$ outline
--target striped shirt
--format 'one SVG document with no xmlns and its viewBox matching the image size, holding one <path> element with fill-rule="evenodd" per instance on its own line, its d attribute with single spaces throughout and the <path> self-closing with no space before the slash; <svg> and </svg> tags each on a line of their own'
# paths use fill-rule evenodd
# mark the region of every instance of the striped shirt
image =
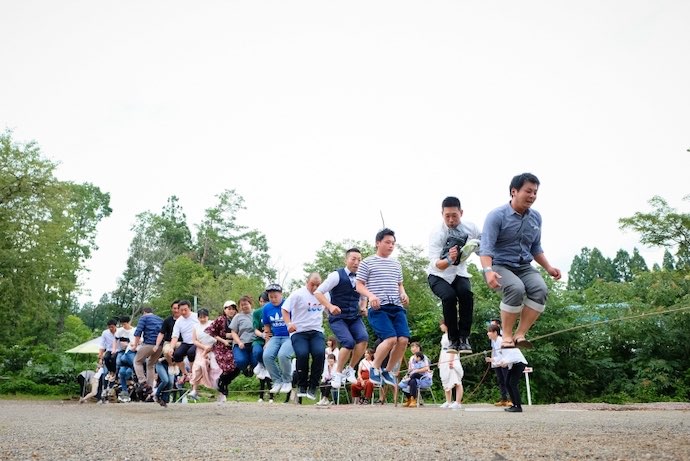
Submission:
<svg viewBox="0 0 690 461">
<path fill-rule="evenodd" d="M 373 255 L 366 258 L 361 262 L 357 272 L 356 279 L 364 283 L 369 291 L 379 298 L 381 305 L 394 304 L 392 305 L 402 306 L 399 286 L 403 281 L 402 269 L 401 265 L 397 260 L 389 258 L 384 258 L 377 255 Z"/>
</svg>

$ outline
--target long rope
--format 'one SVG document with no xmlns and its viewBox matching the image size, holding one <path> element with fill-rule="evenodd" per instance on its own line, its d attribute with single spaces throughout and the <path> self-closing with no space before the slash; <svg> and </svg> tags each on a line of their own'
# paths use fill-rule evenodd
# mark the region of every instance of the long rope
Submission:
<svg viewBox="0 0 690 461">
<path fill-rule="evenodd" d="M 529 340 L 533 342 L 567 332 L 585 328 L 591 328 L 599 325 L 636 319 L 653 316 L 661 315 L 690 310 L 690 306 L 683 307 L 639 314 L 617 318 L 604 320 L 578 325 L 535 337 Z M 459 357 L 460 362 L 479 357 L 485 357 L 492 351 L 489 349 Z M 467 397 L 474 395 L 482 384 L 491 369 L 490 364 L 487 364 L 487 368 L 482 377 L 475 387 L 470 393 L 466 394 Z M 264 391 L 260 390 L 228 390 L 228 395 L 233 394 L 245 394 L 268 393 L 268 389 Z M 438 367 L 441 363 L 448 363 L 455 360 L 456 357 L 447 361 L 430 363 L 430 368 Z M 407 368 L 401 368 L 399 373 L 407 372 Z"/>
</svg>

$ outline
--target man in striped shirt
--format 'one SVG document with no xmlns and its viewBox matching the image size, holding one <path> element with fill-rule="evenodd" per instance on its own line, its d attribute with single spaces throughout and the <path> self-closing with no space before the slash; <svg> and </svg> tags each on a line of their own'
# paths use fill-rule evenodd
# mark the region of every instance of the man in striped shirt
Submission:
<svg viewBox="0 0 690 461">
<path fill-rule="evenodd" d="M 368 257 L 363 260 L 358 269 L 356 279 L 356 288 L 359 293 L 367 298 L 369 303 L 368 317 L 370 325 L 381 341 L 375 352 L 375 358 L 370 373 L 370 380 L 378 386 L 383 382 L 397 387 L 397 381 L 391 372 L 400 363 L 409 341 L 410 333 L 404 306 L 409 305 L 409 299 L 403 285 L 402 267 L 398 261 L 389 257 L 394 250 L 396 241 L 394 231 L 385 227 L 376 234 L 376 254 Z M 391 354 L 385 369 L 381 371 L 381 363 Z"/>
</svg>

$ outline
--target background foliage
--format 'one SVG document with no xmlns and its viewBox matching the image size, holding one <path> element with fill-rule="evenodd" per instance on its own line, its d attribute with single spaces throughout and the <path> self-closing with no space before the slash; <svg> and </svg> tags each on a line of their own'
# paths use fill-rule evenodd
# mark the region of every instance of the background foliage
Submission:
<svg viewBox="0 0 690 461">
<path fill-rule="evenodd" d="M 262 232 L 242 226 L 240 219 L 245 200 L 233 189 L 221 191 L 198 225 L 190 226 L 176 196 L 169 197 L 159 212 L 143 211 L 136 217 L 127 262 L 113 292 L 105 294 L 97 304 L 77 305 L 78 277 L 95 248 L 96 225 L 111 214 L 109 195 L 93 185 L 58 181 L 54 176 L 55 164 L 43 158 L 36 143 L 14 144 L 10 131 L 0 134 L 0 301 L 6 308 L 0 314 L 0 394 L 67 394 L 76 392 L 76 374 L 95 365 L 95 356 L 71 355 L 64 351 L 100 334 L 109 318 L 128 315 L 137 320 L 143 306 L 151 305 L 160 316 L 167 316 L 171 300 L 188 297 L 217 316 L 224 300 L 248 294 L 256 298 L 268 282 L 282 282 L 288 292 L 302 285 L 310 272 L 319 272 L 323 277 L 343 264 L 345 251 L 352 246 L 360 248 L 364 257 L 374 253 L 373 242 L 352 241 L 326 242 L 307 265 L 300 280 L 286 282 L 278 278 L 279 271 L 269 265 L 269 245 Z M 533 401 L 540 403 L 574 401 L 639 402 L 690 399 L 690 343 L 684 339 L 690 325 L 690 217 L 673 209 L 660 196 L 650 199 L 651 210 L 620 219 L 621 228 L 639 233 L 641 244 L 666 248 L 662 264 L 649 268 L 636 248 L 631 255 L 622 249 L 609 258 L 595 248 L 584 247 L 571 264 L 567 284 L 555 283 L 543 273 L 550 290 L 547 310 L 530 332 L 536 347 L 525 355 L 534 369 L 531 379 Z M 439 353 L 441 308 L 427 284 L 425 249 L 399 246 L 396 253 L 403 266 L 405 286 L 411 300 L 408 312 L 413 341 L 419 341 L 434 363 Z M 482 352 L 491 348 L 485 333 L 489 320 L 499 316 L 499 296 L 488 288 L 474 265 L 470 265 L 475 301 L 473 333 L 470 340 L 477 354 L 464 358 L 466 401 L 491 401 L 498 397 L 494 374 L 485 364 Z M 235 390 L 256 389 L 256 380 L 244 377 L 232 384 Z M 436 391 L 440 391 L 439 374 L 435 375 Z"/>
</svg>

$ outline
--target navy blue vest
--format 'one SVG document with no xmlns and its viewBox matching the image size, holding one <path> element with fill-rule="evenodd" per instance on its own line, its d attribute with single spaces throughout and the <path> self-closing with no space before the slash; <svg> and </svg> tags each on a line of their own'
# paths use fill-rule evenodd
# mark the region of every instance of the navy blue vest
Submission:
<svg viewBox="0 0 690 461">
<path fill-rule="evenodd" d="M 343 267 L 337 271 L 340 277 L 339 283 L 330 291 L 331 299 L 331 303 L 341 308 L 341 314 L 337 315 L 329 314 L 329 320 L 340 319 L 353 319 L 359 317 L 359 303 L 360 295 L 352 285 L 347 271 Z"/>
</svg>

